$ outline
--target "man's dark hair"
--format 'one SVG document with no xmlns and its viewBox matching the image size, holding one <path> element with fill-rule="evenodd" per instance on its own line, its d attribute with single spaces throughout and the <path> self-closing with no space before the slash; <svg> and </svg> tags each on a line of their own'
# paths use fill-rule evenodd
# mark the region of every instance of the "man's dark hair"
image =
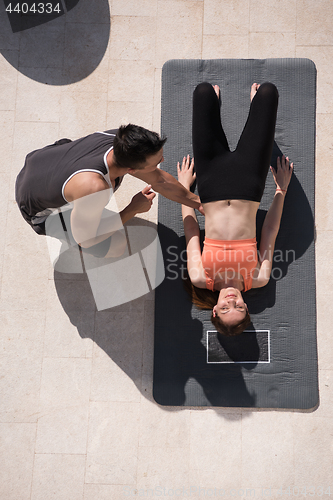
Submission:
<svg viewBox="0 0 333 500">
<path fill-rule="evenodd" d="M 138 169 L 143 168 L 146 158 L 157 153 L 163 146 L 166 141 L 166 138 L 162 138 L 155 132 L 150 131 L 142 127 L 131 124 L 120 127 L 115 137 L 113 146 L 114 156 L 117 166 L 124 168 L 134 168 Z"/>
</svg>

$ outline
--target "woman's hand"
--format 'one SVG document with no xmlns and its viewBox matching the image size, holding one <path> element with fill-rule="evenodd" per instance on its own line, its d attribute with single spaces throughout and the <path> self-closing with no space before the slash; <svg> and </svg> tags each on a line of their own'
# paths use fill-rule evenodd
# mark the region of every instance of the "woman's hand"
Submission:
<svg viewBox="0 0 333 500">
<path fill-rule="evenodd" d="M 285 192 L 287 191 L 291 178 L 293 171 L 293 163 L 289 163 L 289 158 L 283 155 L 282 158 L 278 157 L 277 160 L 277 172 L 270 166 L 277 188 Z"/>
<path fill-rule="evenodd" d="M 152 191 L 151 190 L 152 185 L 148 185 L 140 192 L 135 195 L 132 199 L 130 205 L 131 211 L 132 209 L 135 214 L 149 211 L 152 205 L 154 199 L 156 195 L 157 194 Z"/>
<path fill-rule="evenodd" d="M 194 157 L 190 163 L 190 155 L 187 155 L 187 157 L 184 157 L 182 163 L 181 168 L 179 162 L 177 163 L 177 167 L 178 181 L 188 190 L 193 183 L 195 181 L 196 175 L 194 171 Z"/>
</svg>

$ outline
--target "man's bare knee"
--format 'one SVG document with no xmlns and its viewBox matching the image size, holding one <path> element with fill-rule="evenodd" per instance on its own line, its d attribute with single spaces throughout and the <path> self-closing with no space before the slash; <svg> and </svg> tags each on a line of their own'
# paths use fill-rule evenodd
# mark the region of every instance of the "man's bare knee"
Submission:
<svg viewBox="0 0 333 500">
<path fill-rule="evenodd" d="M 107 254 L 106 253 L 105 258 L 114 258 L 119 257 L 123 255 L 127 247 L 127 242 L 126 237 L 123 231 L 118 231 L 111 235 L 111 242 L 110 247 Z"/>
</svg>

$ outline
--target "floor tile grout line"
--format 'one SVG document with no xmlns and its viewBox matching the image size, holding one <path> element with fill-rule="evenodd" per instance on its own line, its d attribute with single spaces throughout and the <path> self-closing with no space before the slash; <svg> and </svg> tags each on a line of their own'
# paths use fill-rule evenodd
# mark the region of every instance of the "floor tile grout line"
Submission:
<svg viewBox="0 0 333 500">
<path fill-rule="evenodd" d="M 33 462 L 32 466 L 31 477 L 30 492 L 29 499 L 32 500 L 33 488 L 34 478 L 35 472 L 36 454 L 37 437 L 38 425 L 38 418 L 37 420 L 35 430 L 34 450 L 33 453 Z"/>
</svg>

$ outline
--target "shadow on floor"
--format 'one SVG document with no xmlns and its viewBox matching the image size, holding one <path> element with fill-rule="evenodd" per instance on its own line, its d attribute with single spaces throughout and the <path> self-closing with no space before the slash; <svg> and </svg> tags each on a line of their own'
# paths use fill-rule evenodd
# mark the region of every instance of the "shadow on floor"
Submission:
<svg viewBox="0 0 333 500">
<path fill-rule="evenodd" d="M 49 2 L 41 5 L 52 5 L 49 13 L 39 13 L 30 11 L 26 14 L 13 11 L 11 13 L 5 10 L 9 5 L 20 4 L 4 0 L 0 5 L 0 28 L 4 42 L 1 51 L 4 58 L 18 71 L 33 80 L 50 85 L 66 85 L 80 81 L 87 77 L 95 70 L 102 60 L 107 49 L 110 33 L 110 14 L 108 0 L 101 0 L 97 2 L 81 0 L 65 0 L 65 2 Z M 34 5 L 38 8 L 39 4 L 35 1 Z M 24 4 L 31 6 L 32 2 Z"/>
</svg>

